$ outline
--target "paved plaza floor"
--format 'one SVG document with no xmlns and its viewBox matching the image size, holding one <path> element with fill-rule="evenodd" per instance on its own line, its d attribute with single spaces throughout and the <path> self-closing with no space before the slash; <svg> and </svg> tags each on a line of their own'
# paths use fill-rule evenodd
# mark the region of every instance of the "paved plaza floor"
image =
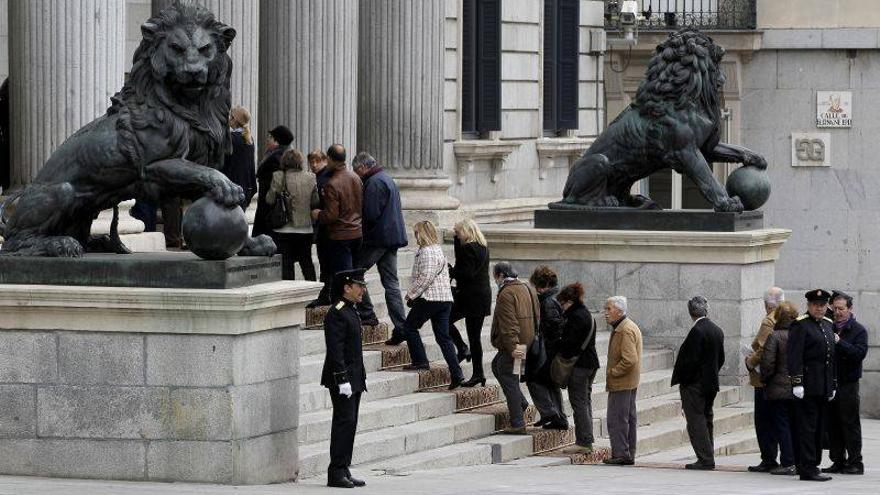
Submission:
<svg viewBox="0 0 880 495">
<path fill-rule="evenodd" d="M 710 494 L 714 495 L 731 494 L 875 494 L 880 493 L 880 420 L 863 420 L 864 454 L 866 469 L 865 476 L 836 475 L 832 481 L 824 483 L 802 482 L 796 478 L 744 472 L 746 466 L 757 461 L 757 454 L 717 458 L 716 462 L 723 470 L 712 472 L 686 472 L 680 463 L 669 463 L 666 468 L 657 463 L 651 467 L 574 466 L 558 464 L 560 460 L 543 457 L 533 457 L 506 464 L 417 472 L 406 475 L 385 475 L 381 473 L 356 473 L 367 481 L 369 486 L 349 491 L 358 495 L 380 494 L 385 495 L 436 494 L 441 495 L 490 494 L 528 494 L 535 495 L 591 493 L 614 494 L 676 494 L 687 495 Z M 114 482 L 0 476 L 0 495 L 266 495 L 350 492 L 324 487 L 324 478 L 315 478 L 296 483 L 261 486 L 233 487 L 212 485 Z"/>
</svg>

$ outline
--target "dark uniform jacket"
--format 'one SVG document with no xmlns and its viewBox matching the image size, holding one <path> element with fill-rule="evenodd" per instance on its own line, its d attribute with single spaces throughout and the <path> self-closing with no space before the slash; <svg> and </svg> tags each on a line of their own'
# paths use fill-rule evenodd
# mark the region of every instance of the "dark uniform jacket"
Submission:
<svg viewBox="0 0 880 495">
<path fill-rule="evenodd" d="M 702 392 L 706 394 L 716 393 L 719 389 L 719 381 L 718 374 L 725 361 L 723 331 L 713 322 L 707 318 L 702 318 L 695 323 L 679 350 L 674 367 L 672 379 L 672 385 L 680 384 L 684 385 L 699 384 Z"/>
<path fill-rule="evenodd" d="M 362 331 L 361 322 L 357 311 L 353 304 L 342 299 L 331 307 L 324 320 L 324 328 L 326 348 L 326 352 L 321 381 L 321 385 L 331 389 L 346 382 L 351 384 L 353 394 L 366 391 L 366 373 L 363 362 L 362 343 Z"/>
<path fill-rule="evenodd" d="M 855 317 L 851 316 L 849 320 L 839 333 L 840 339 L 835 346 L 835 350 L 837 369 L 837 378 L 839 383 L 855 383 L 862 377 L 862 362 L 866 357 L 868 346 L 868 337 L 866 328 L 856 321 Z"/>
<path fill-rule="evenodd" d="M 805 390 L 805 397 L 830 397 L 836 386 L 835 346 L 831 319 L 823 318 L 818 321 L 809 315 L 801 315 L 791 326 L 789 334 L 788 351 L 788 360 L 789 374 L 792 386 L 803 386 Z"/>
</svg>

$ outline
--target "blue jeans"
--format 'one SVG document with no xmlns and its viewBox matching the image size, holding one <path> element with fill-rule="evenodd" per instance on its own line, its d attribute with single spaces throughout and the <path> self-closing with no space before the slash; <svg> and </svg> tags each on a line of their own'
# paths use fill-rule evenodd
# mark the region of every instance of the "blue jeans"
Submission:
<svg viewBox="0 0 880 495">
<path fill-rule="evenodd" d="M 451 310 L 452 302 L 429 301 L 422 299 L 418 299 L 414 303 L 404 323 L 405 334 L 411 358 L 413 364 L 422 365 L 429 363 L 424 346 L 419 333 L 420 328 L 430 319 L 436 341 L 440 347 L 453 379 L 463 379 L 463 374 L 458 361 L 455 347 L 448 333 L 449 317 Z"/>
<path fill-rule="evenodd" d="M 358 266 L 367 270 L 376 265 L 385 291 L 385 299 L 389 315 L 393 325 L 393 336 L 402 336 L 404 329 L 405 312 L 400 290 L 400 286 L 397 274 L 397 249 L 372 246 L 362 246 Z M 364 294 L 362 302 L 359 306 L 362 318 L 376 315 L 368 292 Z"/>
</svg>

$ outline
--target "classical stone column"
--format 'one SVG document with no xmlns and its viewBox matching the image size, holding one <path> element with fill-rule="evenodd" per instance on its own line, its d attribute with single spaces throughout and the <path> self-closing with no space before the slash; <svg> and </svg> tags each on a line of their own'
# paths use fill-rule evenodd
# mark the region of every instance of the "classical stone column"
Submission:
<svg viewBox="0 0 880 495">
<path fill-rule="evenodd" d="M 10 51 L 10 102 L 11 142 L 15 143 L 11 156 L 13 188 L 31 182 L 47 158 L 63 141 L 82 126 L 105 112 L 110 103 L 110 97 L 122 87 L 124 77 L 125 15 L 125 2 L 116 0 L 42 0 L 9 2 Z"/>
<path fill-rule="evenodd" d="M 232 27 L 237 31 L 237 35 L 228 53 L 233 61 L 233 71 L 231 79 L 231 98 L 233 106 L 244 106 L 252 113 L 251 129 L 255 137 L 259 137 L 258 123 L 259 75 L 258 69 L 259 51 L 259 10 L 260 2 L 256 0 L 190 0 L 206 7 L 214 13 L 216 19 Z M 175 0 L 152 0 L 152 11 L 155 13 L 172 4 Z"/>
<path fill-rule="evenodd" d="M 333 143 L 343 143 L 352 157 L 358 148 L 357 135 L 358 0 L 261 0 L 260 13 L 260 129 L 268 130 L 278 125 L 287 125 L 296 136 L 293 145 L 305 152 L 317 148 L 326 150 Z"/>
<path fill-rule="evenodd" d="M 358 148 L 369 153 L 394 176 L 401 189 L 403 207 L 409 210 L 444 210 L 457 208 L 460 202 L 447 194 L 452 183 L 443 168 L 444 1 L 440 0 L 361 0 L 360 7 L 358 122 Z"/>
</svg>

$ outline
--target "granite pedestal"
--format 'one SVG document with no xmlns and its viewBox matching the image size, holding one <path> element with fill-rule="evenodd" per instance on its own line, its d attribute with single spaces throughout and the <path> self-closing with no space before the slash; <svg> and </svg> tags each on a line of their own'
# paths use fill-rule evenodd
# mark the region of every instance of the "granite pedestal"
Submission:
<svg viewBox="0 0 880 495">
<path fill-rule="evenodd" d="M 305 305 L 317 295 L 320 285 L 310 282 L 276 281 L 234 288 L 212 289 L 45 285 L 0 284 L 0 417 L 0 473 L 11 475 L 250 484 L 267 484 L 297 478 L 299 397 L 299 331 L 305 320 Z"/>
<path fill-rule="evenodd" d="M 580 281 L 585 287 L 587 307 L 594 312 L 601 311 L 606 299 L 614 294 L 628 297 L 629 315 L 641 328 L 646 346 L 678 349 L 692 325 L 685 303 L 694 295 L 703 295 L 709 300 L 710 316 L 725 332 L 726 363 L 721 371 L 721 382 L 727 385 L 741 385 L 747 382 L 747 374 L 740 351 L 742 344 L 749 345 L 764 315 L 763 292 L 775 283 L 775 261 L 790 231 L 781 229 L 762 229 L 738 232 L 705 232 L 574 230 L 502 227 L 484 229 L 493 261 L 510 261 L 523 278 L 527 278 L 537 265 L 547 264 L 557 271 L 561 285 Z M 597 315 L 599 324 L 604 324 L 601 315 Z"/>
<path fill-rule="evenodd" d="M 622 208 L 590 208 L 575 206 L 563 209 L 560 203 L 554 203 L 549 210 L 535 210 L 534 215 L 534 224 L 536 228 L 562 229 L 602 229 L 625 230 L 674 231 L 717 232 L 733 232 L 759 229 L 763 228 L 763 211 L 733 212 L 716 212 L 709 210 L 642 210 Z"/>
</svg>

